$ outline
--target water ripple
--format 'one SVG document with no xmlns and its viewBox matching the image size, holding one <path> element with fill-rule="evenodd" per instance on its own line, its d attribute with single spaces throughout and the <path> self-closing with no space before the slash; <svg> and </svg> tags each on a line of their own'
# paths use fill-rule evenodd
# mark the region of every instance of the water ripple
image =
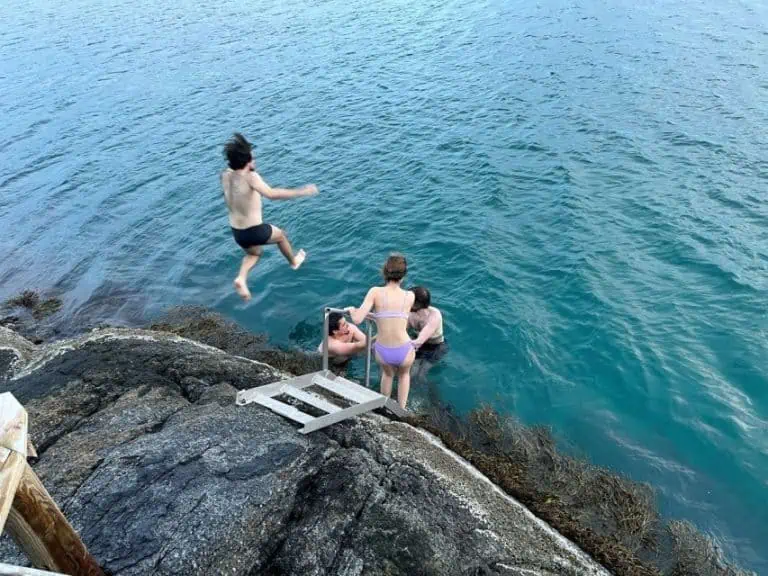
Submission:
<svg viewBox="0 0 768 576">
<path fill-rule="evenodd" d="M 178 303 L 207 304 L 286 343 L 298 324 L 320 331 L 317 311 L 325 304 L 354 304 L 378 278 L 381 262 L 392 249 L 408 253 L 411 283 L 426 283 L 443 311 L 453 352 L 434 373 L 442 398 L 461 412 L 482 400 L 516 412 L 524 421 L 548 424 L 596 461 L 658 485 L 666 512 L 692 519 L 716 535 L 725 549 L 756 569 L 768 569 L 760 544 L 768 540 L 768 518 L 756 514 L 768 496 L 768 315 L 768 209 L 765 202 L 768 53 L 762 7 L 731 0 L 681 5 L 666 1 L 612 6 L 584 2 L 376 3 L 254 0 L 259 32 L 235 2 L 162 4 L 152 0 L 75 0 L 54 9 L 42 0 L 8 0 L 0 5 L 0 110 L 5 121 L 0 130 L 0 244 L 6 265 L 0 268 L 0 297 L 29 286 L 65 291 L 71 318 L 115 317 L 124 322 Z M 245 307 L 230 291 L 240 254 L 230 238 L 217 181 L 223 141 L 236 129 L 254 140 L 257 164 L 271 184 L 290 186 L 316 180 L 322 193 L 313 199 L 265 204 L 265 215 L 310 252 L 307 264 L 297 275 L 275 250 L 268 251 L 251 278 L 255 302 Z"/>
</svg>

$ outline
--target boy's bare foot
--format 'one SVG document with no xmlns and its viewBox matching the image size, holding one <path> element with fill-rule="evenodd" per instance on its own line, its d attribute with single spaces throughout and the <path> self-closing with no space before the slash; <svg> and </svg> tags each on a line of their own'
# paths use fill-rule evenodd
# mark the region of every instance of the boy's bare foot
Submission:
<svg viewBox="0 0 768 576">
<path fill-rule="evenodd" d="M 301 265 L 302 265 L 306 258 L 306 253 L 302 248 L 294 255 L 294 263 L 290 267 L 295 270 L 299 269 Z"/>
<path fill-rule="evenodd" d="M 234 280 L 233 284 L 236 291 L 241 297 L 244 301 L 249 301 L 251 298 L 251 294 L 245 281 L 239 277 Z"/>
</svg>

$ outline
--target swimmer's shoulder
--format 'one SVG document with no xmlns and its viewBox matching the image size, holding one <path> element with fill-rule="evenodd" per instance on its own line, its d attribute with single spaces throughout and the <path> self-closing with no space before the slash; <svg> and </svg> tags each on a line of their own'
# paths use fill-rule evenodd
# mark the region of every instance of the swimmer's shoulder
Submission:
<svg viewBox="0 0 768 576">
<path fill-rule="evenodd" d="M 254 180 L 251 173 L 244 176 L 241 176 L 235 171 L 230 168 L 227 168 L 221 172 L 221 183 L 225 190 L 228 190 L 238 195 L 245 193 L 255 191 Z"/>
<path fill-rule="evenodd" d="M 222 186 L 226 189 L 231 187 L 233 170 L 231 168 L 227 168 L 222 171 L 220 175 L 220 179 Z"/>
<path fill-rule="evenodd" d="M 377 306 L 378 304 L 379 296 L 381 292 L 382 288 L 378 286 L 373 286 L 375 287 L 371 287 L 368 293 L 367 297 L 372 299 L 374 305 Z"/>
</svg>

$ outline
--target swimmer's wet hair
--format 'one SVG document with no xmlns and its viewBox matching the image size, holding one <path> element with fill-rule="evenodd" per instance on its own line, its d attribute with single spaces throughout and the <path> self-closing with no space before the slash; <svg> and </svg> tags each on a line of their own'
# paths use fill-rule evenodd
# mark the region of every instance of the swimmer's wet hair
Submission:
<svg viewBox="0 0 768 576">
<path fill-rule="evenodd" d="M 332 312 L 329 314 L 328 335 L 331 335 L 340 328 L 340 323 L 343 317 L 342 313 L 336 312 Z"/>
<path fill-rule="evenodd" d="M 419 310 L 428 308 L 431 304 L 431 295 L 428 289 L 422 286 L 416 286 L 409 289 L 414 293 L 415 297 L 413 310 Z"/>
<path fill-rule="evenodd" d="M 231 139 L 225 145 L 224 150 L 224 154 L 227 159 L 230 168 L 234 170 L 239 170 L 245 167 L 248 163 L 252 161 L 251 145 L 241 133 L 235 133 Z"/>
<path fill-rule="evenodd" d="M 386 282 L 395 281 L 400 281 L 407 275 L 407 262 L 405 256 L 398 254 L 392 254 L 387 260 L 382 270 L 383 276 Z"/>
</svg>

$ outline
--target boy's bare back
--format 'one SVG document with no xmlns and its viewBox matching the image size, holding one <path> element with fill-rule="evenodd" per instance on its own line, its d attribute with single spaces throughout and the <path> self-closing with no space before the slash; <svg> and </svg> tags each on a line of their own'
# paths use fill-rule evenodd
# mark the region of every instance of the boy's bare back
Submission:
<svg viewBox="0 0 768 576">
<path fill-rule="evenodd" d="M 262 224 L 263 220 L 261 195 L 253 185 L 256 178 L 261 179 L 256 172 L 244 172 L 227 169 L 221 175 L 222 186 L 229 213 L 229 223 L 232 228 L 243 229 Z"/>
</svg>

